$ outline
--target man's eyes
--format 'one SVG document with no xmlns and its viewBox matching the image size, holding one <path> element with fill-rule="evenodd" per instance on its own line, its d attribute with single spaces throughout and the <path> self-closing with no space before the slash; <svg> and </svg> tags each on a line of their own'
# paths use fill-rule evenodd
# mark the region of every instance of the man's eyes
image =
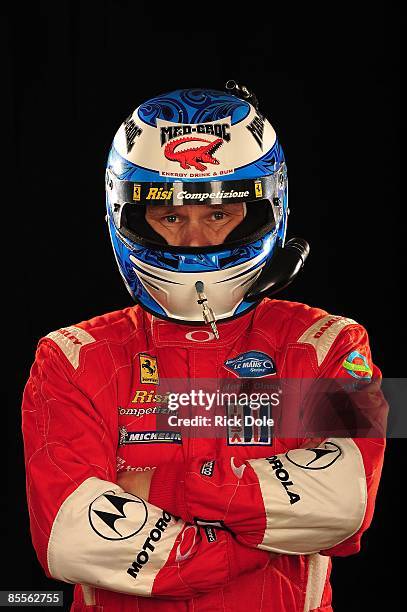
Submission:
<svg viewBox="0 0 407 612">
<path fill-rule="evenodd" d="M 182 221 L 182 217 L 179 216 L 174 214 L 175 215 L 167 215 L 163 217 L 162 216 L 162 220 L 166 222 L 171 224 Z M 218 220 L 222 220 L 227 216 L 225 212 L 221 211 L 215 211 L 211 213 L 210 214 L 210 219 L 218 221 Z"/>
<path fill-rule="evenodd" d="M 179 219 L 180 218 L 176 215 L 170 215 L 163 217 L 163 220 L 168 222 L 169 223 L 175 223 L 177 219 Z"/>
</svg>

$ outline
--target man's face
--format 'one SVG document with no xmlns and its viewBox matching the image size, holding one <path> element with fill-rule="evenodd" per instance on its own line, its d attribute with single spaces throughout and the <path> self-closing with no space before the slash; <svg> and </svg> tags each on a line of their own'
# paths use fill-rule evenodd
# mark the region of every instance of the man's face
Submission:
<svg viewBox="0 0 407 612">
<path fill-rule="evenodd" d="M 154 230 L 164 238 L 169 245 L 175 246 L 198 247 L 218 245 L 223 243 L 229 233 L 243 220 L 245 213 L 243 204 L 232 204 L 212 205 L 207 204 L 203 205 L 184 205 L 170 208 L 164 205 L 148 206 L 146 212 L 146 220 Z"/>
</svg>

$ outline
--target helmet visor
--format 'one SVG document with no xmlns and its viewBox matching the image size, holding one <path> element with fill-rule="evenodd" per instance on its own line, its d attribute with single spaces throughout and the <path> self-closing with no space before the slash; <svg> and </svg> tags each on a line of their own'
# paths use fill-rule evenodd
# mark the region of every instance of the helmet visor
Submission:
<svg viewBox="0 0 407 612">
<path fill-rule="evenodd" d="M 227 235 L 226 244 L 239 246 L 262 237 L 280 222 L 282 211 L 280 196 L 285 184 L 281 179 L 284 175 L 281 171 L 256 179 L 244 179 L 236 181 L 176 181 L 155 183 L 151 182 L 139 183 L 118 179 L 109 168 L 106 177 L 106 186 L 108 198 L 108 208 L 116 226 L 122 234 L 134 242 L 147 246 L 156 243 L 163 243 L 163 239 L 154 231 L 146 221 L 147 215 L 146 210 L 150 208 L 153 215 L 153 209 L 161 216 L 164 210 L 168 211 L 166 215 L 172 215 L 183 206 L 193 205 L 226 209 L 237 207 L 245 211 L 243 221 Z"/>
</svg>

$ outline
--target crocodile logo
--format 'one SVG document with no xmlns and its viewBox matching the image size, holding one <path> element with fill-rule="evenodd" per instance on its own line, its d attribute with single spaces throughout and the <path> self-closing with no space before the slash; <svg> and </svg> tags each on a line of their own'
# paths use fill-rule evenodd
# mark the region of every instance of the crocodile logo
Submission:
<svg viewBox="0 0 407 612">
<path fill-rule="evenodd" d="M 192 165 L 201 172 L 206 170 L 208 168 L 203 163 L 217 165 L 221 162 L 212 156 L 223 143 L 223 141 L 220 137 L 212 141 L 196 137 L 184 137 L 168 143 L 165 147 L 164 152 L 166 158 L 172 161 L 178 161 L 183 169 L 190 169 Z M 206 145 L 202 145 L 198 147 L 184 149 L 176 151 L 176 148 L 185 143 L 191 141 L 199 141 L 209 143 Z"/>
</svg>

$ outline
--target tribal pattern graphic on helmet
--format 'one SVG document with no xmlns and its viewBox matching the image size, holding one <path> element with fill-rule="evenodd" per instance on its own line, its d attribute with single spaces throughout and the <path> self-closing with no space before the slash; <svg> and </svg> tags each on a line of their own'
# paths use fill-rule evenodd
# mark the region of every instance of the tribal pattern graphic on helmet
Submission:
<svg viewBox="0 0 407 612">
<path fill-rule="evenodd" d="M 151 99 L 136 109 L 124 122 L 116 134 L 108 164 L 118 177 L 124 175 L 130 180 L 151 181 L 174 179 L 199 181 L 214 177 L 232 180 L 262 176 L 272 173 L 285 160 L 273 128 L 264 116 L 250 104 L 228 93 L 211 90 L 179 90 Z"/>
<path fill-rule="evenodd" d="M 187 89 L 179 90 L 166 94 L 158 96 L 146 102 L 139 107 L 139 115 L 142 120 L 150 125 L 155 126 L 157 119 L 183 124 L 192 124 L 213 122 L 231 116 L 233 124 L 245 118 L 250 113 L 250 105 L 246 102 L 222 91 L 197 89 Z"/>
</svg>

